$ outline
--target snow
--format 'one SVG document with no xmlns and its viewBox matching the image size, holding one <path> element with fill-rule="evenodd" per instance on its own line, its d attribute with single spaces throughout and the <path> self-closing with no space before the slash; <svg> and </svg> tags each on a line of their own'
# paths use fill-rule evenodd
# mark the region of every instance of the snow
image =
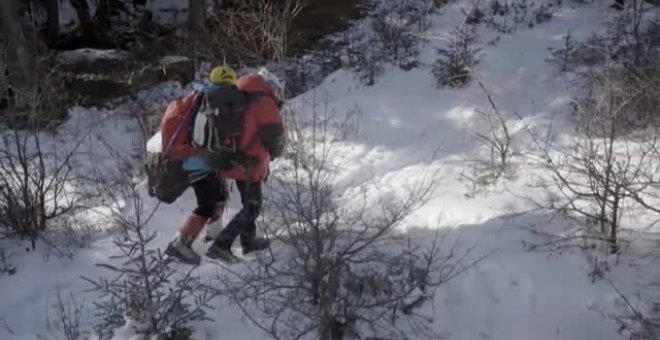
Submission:
<svg viewBox="0 0 660 340">
<path fill-rule="evenodd" d="M 162 148 L 162 139 L 160 131 L 153 136 L 149 139 L 146 145 L 146 150 L 149 152 L 153 153 L 157 153 L 161 152 Z"/>
<path fill-rule="evenodd" d="M 166 56 L 161 59 L 160 63 L 164 65 L 168 65 L 173 64 L 184 62 L 188 62 L 192 61 L 188 58 L 183 56 Z"/>
<path fill-rule="evenodd" d="M 428 67 L 404 71 L 387 66 L 385 72 L 373 87 L 360 85 L 351 71 L 339 70 L 329 76 L 316 88 L 292 100 L 290 106 L 308 112 L 314 100 L 325 101 L 338 114 L 359 107 L 359 136 L 337 144 L 334 154 L 342 166 L 335 179 L 336 188 L 347 201 L 360 199 L 365 187 L 371 195 L 400 195 L 407 183 L 419 180 L 431 171 L 438 171 L 438 189 L 428 203 L 407 220 L 407 225 L 426 229 L 443 228 L 467 247 L 474 245 L 473 257 L 487 256 L 476 266 L 440 288 L 432 306 L 427 306 L 425 313 L 432 316 L 434 329 L 456 340 L 550 340 L 621 340 L 626 338 L 617 331 L 617 324 L 609 317 L 619 302 L 608 280 L 590 281 L 592 265 L 581 252 L 572 251 L 556 254 L 528 251 L 524 244 L 535 240 L 525 229 L 540 224 L 546 230 L 561 230 L 570 226 L 569 222 L 541 213 L 519 214 L 533 208 L 521 195 L 541 196 L 545 193 L 531 191 L 530 185 L 542 175 L 521 159 L 517 160 L 517 176 L 475 194 L 462 177 L 469 171 L 464 160 L 476 157 L 484 151 L 473 137 L 474 133 L 489 128 L 481 113 L 490 111 L 486 98 L 475 82 L 460 90 L 436 89 Z M 550 21 L 531 28 L 524 27 L 511 34 L 502 34 L 495 44 L 486 44 L 497 36 L 482 26 L 478 34 L 481 60 L 476 69 L 502 112 L 520 114 L 526 123 L 535 128 L 543 128 L 554 117 L 553 126 L 561 133 L 569 134 L 571 128 L 564 114 L 572 90 L 547 60 L 549 48 L 561 48 L 563 35 L 570 32 L 578 41 L 589 37 L 609 15 L 606 2 L 594 4 L 564 4 Z M 15 275 L 0 277 L 0 337 L 4 339 L 33 339 L 37 334 L 46 339 L 57 339 L 57 330 L 48 326 L 45 312 L 58 290 L 75 294 L 84 310 L 83 325 L 92 321 L 94 295 L 83 293 L 88 286 L 78 278 L 82 275 L 95 277 L 101 273 L 95 265 L 116 252 L 110 235 L 99 237 L 87 248 L 77 250 L 72 260 L 53 258 L 40 246 L 34 254 L 15 244 L 3 243 L 14 252 L 9 260 L 19 268 Z M 92 130 L 88 149 L 96 156 L 95 165 L 112 169 L 112 158 L 95 139 L 103 135 L 117 149 L 129 153 L 146 143 L 137 134 L 137 125 L 127 113 L 130 109 L 73 108 L 70 120 L 60 129 L 71 132 Z M 633 223 L 629 223 L 631 245 L 607 274 L 619 289 L 636 294 L 648 281 L 660 278 L 660 272 L 651 258 L 654 244 L 640 238 Z M 216 322 L 201 323 L 194 339 L 259 339 L 264 339 L 263 333 L 244 318 L 239 308 L 220 298 L 211 316 Z M 159 232 L 156 242 L 162 250 L 194 206 L 194 194 L 189 190 L 173 205 L 160 205 L 148 227 Z M 461 7 L 467 3 L 457 2 L 446 7 L 433 21 L 422 55 L 425 64 L 431 64 L 435 58 L 435 47 L 444 45 L 444 35 L 462 21 Z M 526 152 L 532 143 L 512 116 L 508 117 L 516 148 Z M 156 91 L 142 94 L 147 98 L 160 98 L 156 106 L 164 109 L 164 98 L 170 98 L 186 90 L 166 85 Z M 195 271 L 207 278 L 222 274 L 217 266 L 205 263 Z M 160 137 L 159 133 L 146 141 L 148 152 L 160 151 Z M 138 339 L 127 326 L 116 334 L 116 340 Z M 240 205 L 233 192 L 228 215 L 236 213 Z M 150 1 L 147 6 L 167 7 L 173 3 Z M 156 200 L 146 198 L 147 209 L 156 207 Z M 194 247 L 201 253 L 207 245 L 197 242 Z M 274 162 L 274 174 L 281 164 Z M 402 228 L 404 232 L 413 232 L 413 228 Z"/>
<path fill-rule="evenodd" d="M 622 339 L 616 333 L 616 325 L 590 309 L 590 301 L 603 299 L 611 288 L 605 283 L 591 284 L 587 277 L 588 265 L 578 257 L 549 257 L 542 253 L 527 253 L 519 241 L 525 236 L 518 228 L 548 217 L 531 215 L 521 219 L 508 221 L 496 218 L 474 226 L 463 225 L 458 232 L 462 240 L 477 243 L 480 249 L 495 251 L 492 255 L 474 269 L 469 271 L 459 280 L 449 283 L 442 292 L 441 302 L 442 310 L 437 317 L 452 334 L 452 338 L 462 340 L 483 338 L 492 339 Z"/>
<path fill-rule="evenodd" d="M 188 1 L 172 0 L 148 0 L 145 5 L 145 9 L 153 13 L 153 20 L 163 25 L 175 25 L 185 23 L 188 18 Z"/>
<path fill-rule="evenodd" d="M 59 52 L 56 57 L 57 62 L 61 64 L 74 64 L 82 62 L 91 62 L 99 60 L 104 61 L 115 61 L 125 59 L 131 57 L 128 52 L 111 49 L 106 50 L 83 48 L 84 49 L 71 50 Z"/>
<path fill-rule="evenodd" d="M 147 0 L 144 4 L 143 8 L 153 14 L 153 20 L 163 25 L 167 25 L 172 26 L 185 23 L 187 19 L 188 1 L 180 0 Z M 59 19 L 60 25 L 59 34 L 66 34 L 75 33 L 80 22 L 78 15 L 70 0 L 58 0 L 59 6 Z M 94 18 L 97 13 L 100 4 L 99 0 L 86 0 L 90 18 Z"/>
</svg>

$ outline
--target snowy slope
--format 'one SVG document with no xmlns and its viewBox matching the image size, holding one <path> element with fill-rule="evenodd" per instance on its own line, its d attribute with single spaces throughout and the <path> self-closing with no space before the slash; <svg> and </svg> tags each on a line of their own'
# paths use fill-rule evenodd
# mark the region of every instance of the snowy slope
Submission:
<svg viewBox="0 0 660 340">
<path fill-rule="evenodd" d="M 314 97 L 327 97 L 329 105 L 339 113 L 357 107 L 361 109 L 360 136 L 339 146 L 335 153 L 344 163 L 337 180 L 337 188 L 349 200 L 360 194 L 357 186 L 365 186 L 381 193 L 398 193 L 406 180 L 415 179 L 432 166 L 440 171 L 439 189 L 430 202 L 408 221 L 411 226 L 451 229 L 453 237 L 468 245 L 476 245 L 473 256 L 489 255 L 479 265 L 444 286 L 427 312 L 434 313 L 434 328 L 456 340 L 491 339 L 495 340 L 566 339 L 620 340 L 616 324 L 606 317 L 615 301 L 612 287 L 605 280 L 592 284 L 588 274 L 590 265 L 581 253 L 548 254 L 527 252 L 521 243 L 531 237 L 523 228 L 537 223 L 559 228 L 561 223 L 542 214 L 510 215 L 530 209 L 529 203 L 513 194 L 532 194 L 527 186 L 536 174 L 522 165 L 516 178 L 489 189 L 487 193 L 474 196 L 460 176 L 468 170 L 463 160 L 481 153 L 480 146 L 472 136 L 488 127 L 477 111 L 489 109 L 486 99 L 475 82 L 462 90 L 437 90 L 428 67 L 404 71 L 392 67 L 371 87 L 359 85 L 351 72 L 343 70 L 333 73 L 317 88 L 292 100 L 290 105 L 308 107 Z M 603 4 L 564 5 L 551 21 L 503 36 L 494 44 L 485 44 L 496 37 L 491 33 L 480 31 L 481 62 L 476 69 L 502 111 L 521 114 L 530 125 L 544 125 L 552 114 L 563 114 L 570 90 L 557 74 L 555 68 L 545 61 L 549 47 L 560 48 L 563 35 L 570 31 L 578 40 L 588 37 L 609 14 Z M 86 310 L 83 322 L 91 321 L 91 303 L 96 296 L 82 293 L 87 286 L 78 278 L 82 275 L 95 277 L 99 270 L 93 266 L 115 252 L 110 237 L 101 237 L 88 248 L 78 251 L 72 261 L 43 258 L 16 247 L 12 260 L 18 267 L 18 274 L 0 278 L 0 339 L 34 339 L 36 333 L 47 339 L 58 339 L 58 330 L 48 326 L 46 310 L 60 288 L 64 294 L 74 293 Z M 196 339 L 263 339 L 263 334 L 243 318 L 240 309 L 218 299 L 213 322 L 201 324 Z M 159 232 L 158 245 L 164 247 L 194 204 L 193 192 L 189 191 L 171 207 L 161 205 L 149 227 Z M 619 287 L 634 293 L 639 280 L 649 277 L 650 261 L 636 257 L 649 249 L 641 248 L 621 258 L 621 264 L 609 273 Z M 434 18 L 428 45 L 422 50 L 423 62 L 430 65 L 435 57 L 435 47 L 444 44 L 442 37 L 462 20 L 460 2 L 443 9 L 442 14 Z M 136 125 L 126 118 L 113 116 L 96 131 L 122 143 L 121 150 L 132 150 Z M 79 126 L 88 118 L 104 110 L 80 110 L 66 126 Z M 516 148 L 523 151 L 532 146 L 512 120 Z M 220 269 L 205 264 L 197 270 L 204 278 L 216 275 Z M 229 215 L 234 214 L 239 203 L 233 198 Z M 156 206 L 155 200 L 147 200 L 147 206 Z M 200 252 L 207 245 L 195 244 Z M 568 128 L 564 121 L 558 128 Z"/>
</svg>

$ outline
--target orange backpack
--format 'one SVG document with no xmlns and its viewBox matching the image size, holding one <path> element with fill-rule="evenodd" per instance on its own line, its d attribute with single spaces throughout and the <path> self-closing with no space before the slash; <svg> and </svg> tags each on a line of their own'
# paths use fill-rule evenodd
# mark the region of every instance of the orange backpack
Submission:
<svg viewBox="0 0 660 340">
<path fill-rule="evenodd" d="M 192 148 L 188 149 L 188 131 L 191 119 L 199 108 L 200 94 L 195 93 L 183 99 L 173 102 L 169 105 L 161 121 L 161 136 L 162 142 L 160 152 L 148 151 L 145 160 L 145 171 L 147 175 L 147 184 L 149 197 L 157 197 L 160 201 L 170 204 L 177 200 L 190 185 L 188 175 L 183 169 L 183 157 L 179 154 L 171 154 L 172 148 L 178 149 L 178 153 L 195 152 Z M 176 112 L 183 108 L 187 109 L 185 113 Z"/>
</svg>

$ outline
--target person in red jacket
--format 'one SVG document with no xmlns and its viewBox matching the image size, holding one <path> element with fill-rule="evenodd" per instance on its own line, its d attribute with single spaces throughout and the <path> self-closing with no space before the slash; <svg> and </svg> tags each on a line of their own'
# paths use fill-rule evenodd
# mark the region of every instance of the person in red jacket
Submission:
<svg viewBox="0 0 660 340">
<path fill-rule="evenodd" d="M 235 179 L 243 206 L 241 210 L 214 240 L 206 256 L 230 262 L 235 262 L 238 258 L 231 253 L 231 246 L 239 235 L 244 254 L 265 249 L 269 246 L 268 240 L 256 236 L 256 219 L 260 213 L 262 205 L 261 183 L 267 175 L 270 161 L 282 155 L 285 143 L 283 122 L 279 111 L 283 102 L 283 88 L 279 79 L 263 67 L 258 73 L 245 75 L 234 82 L 218 82 L 194 92 L 183 99 L 174 102 L 169 106 L 161 125 L 164 145 L 171 138 L 172 142 L 166 155 L 172 159 L 183 160 L 183 169 L 187 172 L 197 199 L 197 206 L 179 230 L 178 234 L 166 249 L 166 253 L 190 264 L 200 264 L 201 258 L 192 248 L 192 244 L 205 224 L 220 215 L 228 196 L 225 179 Z"/>
<path fill-rule="evenodd" d="M 280 112 L 283 101 L 283 87 L 281 81 L 266 69 L 262 68 L 256 73 L 246 75 L 239 78 L 235 83 L 238 89 L 247 93 L 263 94 L 258 100 L 251 101 L 244 112 L 244 119 L 243 130 L 239 140 L 240 148 L 234 166 L 221 170 L 222 178 L 235 180 L 241 198 L 242 208 L 215 239 L 205 254 L 209 257 L 233 263 L 239 259 L 231 252 L 232 245 L 239 236 L 243 254 L 266 249 L 269 247 L 269 240 L 256 236 L 256 220 L 262 209 L 262 184 L 269 172 L 269 165 L 272 160 L 282 156 L 285 146 L 285 138 L 283 121 Z M 211 160 L 215 168 L 222 168 L 224 160 Z M 220 120 L 216 124 L 223 124 Z"/>
<path fill-rule="evenodd" d="M 234 98 L 237 94 L 234 88 L 236 73 L 229 66 L 220 66 L 213 69 L 209 77 L 210 82 L 201 84 L 195 84 L 195 90 L 183 98 L 171 102 L 166 111 L 160 125 L 162 143 L 165 147 L 164 151 L 169 159 L 182 161 L 183 170 L 188 173 L 188 180 L 194 191 L 197 205 L 178 230 L 173 240 L 168 244 L 165 253 L 178 259 L 183 262 L 195 265 L 201 263 L 201 257 L 192 248 L 193 243 L 206 224 L 208 237 L 217 235 L 222 226 L 222 218 L 229 195 L 225 181 L 220 172 L 214 170 L 209 163 L 207 154 L 211 147 L 203 142 L 203 130 L 200 138 L 199 125 L 204 126 L 208 120 L 207 115 L 215 109 L 207 104 L 211 101 L 218 103 L 237 101 L 241 102 L 242 98 Z"/>
</svg>

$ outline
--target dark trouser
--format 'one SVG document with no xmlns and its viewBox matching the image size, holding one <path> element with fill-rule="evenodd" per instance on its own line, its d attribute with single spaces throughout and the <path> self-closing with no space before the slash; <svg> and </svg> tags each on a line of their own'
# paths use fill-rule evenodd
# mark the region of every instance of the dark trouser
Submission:
<svg viewBox="0 0 660 340">
<path fill-rule="evenodd" d="M 262 197 L 261 182 L 256 182 L 236 181 L 236 185 L 239 191 L 241 197 L 242 207 L 241 211 L 237 214 L 234 217 L 218 236 L 215 241 L 214 244 L 222 249 L 230 249 L 236 238 L 240 235 L 241 239 L 241 245 L 245 246 L 255 239 L 256 233 L 256 220 L 261 211 L 262 203 Z"/>
<path fill-rule="evenodd" d="M 225 179 L 213 173 L 212 173 L 192 183 L 192 186 L 194 190 L 197 202 L 197 206 L 193 212 L 198 215 L 208 218 L 210 218 L 215 214 L 218 201 L 219 202 L 226 201 L 229 195 L 228 192 Z"/>
</svg>

